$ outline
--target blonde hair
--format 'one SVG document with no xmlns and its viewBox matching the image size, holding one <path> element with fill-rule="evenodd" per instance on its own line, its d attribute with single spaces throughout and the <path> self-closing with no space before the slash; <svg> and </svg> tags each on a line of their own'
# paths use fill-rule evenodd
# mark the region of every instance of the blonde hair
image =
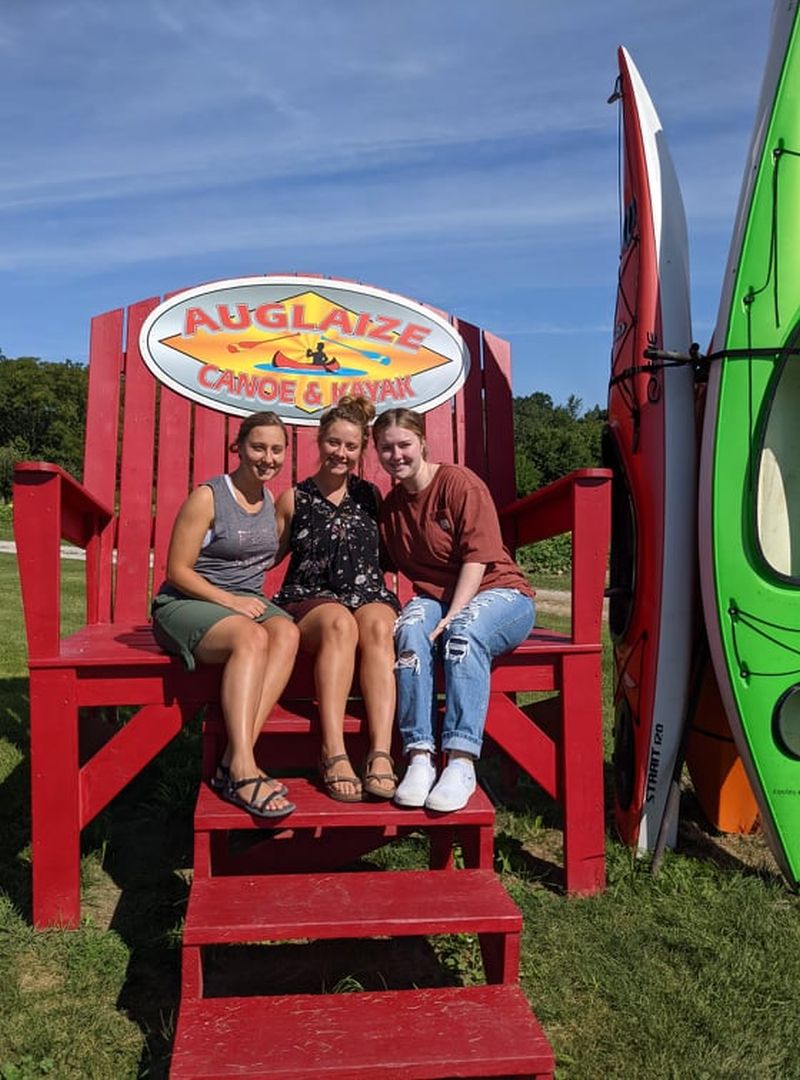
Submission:
<svg viewBox="0 0 800 1080">
<path fill-rule="evenodd" d="M 375 414 L 375 408 L 372 402 L 363 396 L 353 397 L 345 395 L 333 406 L 328 409 L 321 415 L 318 434 L 318 443 L 322 440 L 327 429 L 336 421 L 346 421 L 360 428 L 362 439 L 361 451 L 365 449 L 369 439 L 369 426 Z"/>
</svg>

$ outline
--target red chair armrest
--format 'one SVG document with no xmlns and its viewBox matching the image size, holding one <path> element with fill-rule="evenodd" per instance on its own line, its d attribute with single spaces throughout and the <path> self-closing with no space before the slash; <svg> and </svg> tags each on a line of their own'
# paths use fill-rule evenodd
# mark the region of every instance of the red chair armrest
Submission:
<svg viewBox="0 0 800 1080">
<path fill-rule="evenodd" d="M 14 529 L 30 659 L 58 656 L 60 641 L 60 545 L 63 538 L 87 551 L 87 614 L 95 611 L 101 540 L 113 530 L 114 514 L 60 466 L 46 462 L 21 462 L 15 467 L 13 481 Z"/>
<path fill-rule="evenodd" d="M 500 512 L 500 519 L 504 537 L 512 550 L 523 544 L 532 543 L 568 532 L 572 532 L 572 640 L 577 643 L 596 642 L 600 639 L 603 597 L 610 539 L 611 517 L 611 471 L 604 469 L 584 469 L 574 471 L 567 476 L 515 502 Z"/>
</svg>

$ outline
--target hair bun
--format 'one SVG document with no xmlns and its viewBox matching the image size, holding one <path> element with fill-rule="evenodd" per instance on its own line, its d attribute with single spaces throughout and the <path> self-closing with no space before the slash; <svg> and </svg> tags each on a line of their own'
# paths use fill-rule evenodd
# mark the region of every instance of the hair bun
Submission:
<svg viewBox="0 0 800 1080">
<path fill-rule="evenodd" d="M 365 424 L 369 424 L 374 417 L 376 412 L 375 407 L 371 400 L 363 396 L 357 396 L 343 395 L 338 402 L 338 406 L 344 411 L 350 410 L 363 414 Z"/>
</svg>

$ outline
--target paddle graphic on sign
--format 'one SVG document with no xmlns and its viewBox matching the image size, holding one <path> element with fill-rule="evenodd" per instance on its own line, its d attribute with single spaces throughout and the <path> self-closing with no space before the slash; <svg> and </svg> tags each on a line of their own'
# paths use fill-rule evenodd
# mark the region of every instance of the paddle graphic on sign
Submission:
<svg viewBox="0 0 800 1080">
<path fill-rule="evenodd" d="M 373 402 L 378 413 L 401 404 L 425 412 L 451 397 L 463 384 L 469 369 L 469 354 L 465 342 L 449 323 L 435 312 L 400 296 L 352 283 L 317 278 L 263 277 L 220 281 L 173 296 L 153 311 L 143 325 L 139 341 L 143 358 L 157 378 L 181 394 L 223 412 L 244 416 L 260 409 L 273 409 L 293 423 L 316 424 L 320 412 L 346 395 L 362 395 Z"/>
</svg>

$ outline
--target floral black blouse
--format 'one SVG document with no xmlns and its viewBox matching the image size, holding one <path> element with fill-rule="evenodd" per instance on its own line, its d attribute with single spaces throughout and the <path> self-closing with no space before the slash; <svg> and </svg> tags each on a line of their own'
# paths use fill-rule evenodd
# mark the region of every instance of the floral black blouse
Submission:
<svg viewBox="0 0 800 1080">
<path fill-rule="evenodd" d="M 386 588 L 379 562 L 378 505 L 376 490 L 372 484 L 352 476 L 348 480 L 347 491 L 339 506 L 325 498 L 311 477 L 301 482 L 295 487 L 295 504 L 290 539 L 291 560 L 282 588 L 274 598 L 277 604 L 283 605 L 329 596 L 352 610 L 372 602 L 384 602 L 399 610 L 400 605 L 395 594 Z"/>
</svg>

